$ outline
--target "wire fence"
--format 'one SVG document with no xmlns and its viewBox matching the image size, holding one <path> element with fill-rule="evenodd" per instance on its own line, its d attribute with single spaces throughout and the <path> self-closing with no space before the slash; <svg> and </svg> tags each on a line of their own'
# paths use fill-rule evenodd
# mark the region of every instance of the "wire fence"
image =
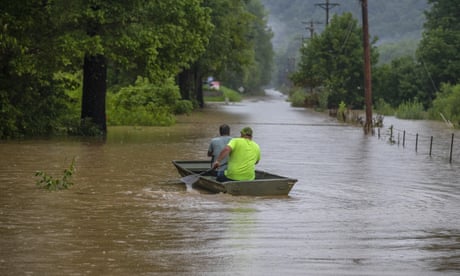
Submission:
<svg viewBox="0 0 460 276">
<path fill-rule="evenodd" d="M 412 148 L 417 153 L 426 154 L 430 156 L 438 156 L 448 159 L 449 163 L 453 163 L 453 158 L 455 154 L 454 147 L 455 136 L 453 132 L 448 136 L 427 136 L 416 133 L 411 133 L 404 130 L 395 128 L 392 126 L 386 129 L 382 128 L 377 128 L 377 135 L 378 139 L 387 141 L 391 144 L 395 144 L 404 148 Z"/>
</svg>

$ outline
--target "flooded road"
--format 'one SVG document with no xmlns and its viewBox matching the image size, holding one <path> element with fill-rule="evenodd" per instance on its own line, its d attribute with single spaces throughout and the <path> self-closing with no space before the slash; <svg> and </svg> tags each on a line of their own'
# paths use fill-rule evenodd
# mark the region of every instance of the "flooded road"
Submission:
<svg viewBox="0 0 460 276">
<path fill-rule="evenodd" d="M 272 90 L 267 98 L 250 100 L 236 104 L 215 106 L 188 117 L 182 117 L 177 125 L 171 128 L 151 127 L 111 127 L 106 141 L 76 138 L 60 138 L 0 142 L 0 275 L 460 275 L 460 146 L 455 148 L 453 164 L 444 157 L 434 157 L 389 143 L 375 136 L 364 136 L 361 128 L 341 124 L 322 114 L 300 108 L 293 108 L 277 93 Z M 179 177 L 170 160 L 206 159 L 206 150 L 211 137 L 216 136 L 221 123 L 230 124 L 234 136 L 243 126 L 250 125 L 254 130 L 254 139 L 262 148 L 262 159 L 257 168 L 299 179 L 288 197 L 248 197 L 206 193 L 177 183 Z M 72 179 L 75 184 L 68 191 L 50 192 L 35 187 L 35 171 L 42 170 L 59 177 L 75 156 L 76 171 Z M 387 117 L 383 123 L 417 132 L 448 137 L 452 131 L 440 123 L 399 120 Z"/>
</svg>

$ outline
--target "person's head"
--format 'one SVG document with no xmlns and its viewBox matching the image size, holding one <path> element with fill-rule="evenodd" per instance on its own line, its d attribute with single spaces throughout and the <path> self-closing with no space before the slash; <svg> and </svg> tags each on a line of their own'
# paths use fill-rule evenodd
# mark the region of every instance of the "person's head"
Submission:
<svg viewBox="0 0 460 276">
<path fill-rule="evenodd" d="M 249 127 L 245 127 L 240 131 L 241 137 L 252 138 L 253 132 L 253 130 Z"/>
<path fill-rule="evenodd" d="M 219 132 L 221 136 L 226 135 L 230 135 L 230 127 L 226 124 L 222 124 L 219 128 Z"/>
</svg>

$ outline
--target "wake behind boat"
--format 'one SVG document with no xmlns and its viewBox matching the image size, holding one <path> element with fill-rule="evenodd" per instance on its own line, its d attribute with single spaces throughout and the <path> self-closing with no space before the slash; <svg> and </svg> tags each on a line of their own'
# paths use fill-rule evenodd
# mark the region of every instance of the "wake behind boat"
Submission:
<svg viewBox="0 0 460 276">
<path fill-rule="evenodd" d="M 256 170 L 256 176 L 255 180 L 247 181 L 234 181 L 220 182 L 216 180 L 215 173 L 210 170 L 211 166 L 211 162 L 207 160 L 180 161 L 174 160 L 172 162 L 183 179 L 189 178 L 183 182 L 188 184 L 190 180 L 194 185 L 214 193 L 226 193 L 234 195 L 265 196 L 284 195 L 288 195 L 294 185 L 298 180 L 274 174 L 259 170 Z"/>
</svg>

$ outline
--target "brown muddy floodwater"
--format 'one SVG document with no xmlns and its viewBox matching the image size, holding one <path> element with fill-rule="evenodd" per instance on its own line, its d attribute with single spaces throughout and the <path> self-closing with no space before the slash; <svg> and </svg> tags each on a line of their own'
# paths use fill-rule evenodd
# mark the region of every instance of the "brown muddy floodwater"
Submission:
<svg viewBox="0 0 460 276">
<path fill-rule="evenodd" d="M 0 275 L 460 275 L 460 145 L 455 149 L 452 163 L 443 155 L 432 156 L 389 143 L 375 136 L 365 136 L 359 127 L 343 125 L 324 115 L 300 108 L 293 108 L 276 91 L 269 91 L 269 97 L 235 104 L 214 106 L 192 116 L 181 118 L 178 124 L 170 128 L 152 127 L 111 127 L 106 141 L 95 139 L 63 138 L 5 141 L 0 143 Z M 257 168 L 299 179 L 288 197 L 241 197 L 222 194 L 209 194 L 177 183 L 179 177 L 170 160 L 205 159 L 209 139 L 217 134 L 218 125 L 225 122 L 230 124 L 234 135 L 247 124 L 254 128 L 254 139 L 262 148 L 262 159 Z M 74 186 L 64 191 L 50 192 L 36 188 L 34 172 L 40 169 L 58 177 L 75 156 L 77 170 L 73 177 Z M 448 136 L 453 132 L 441 123 L 421 121 L 403 121 L 389 117 L 383 122 L 428 135 Z"/>
</svg>

